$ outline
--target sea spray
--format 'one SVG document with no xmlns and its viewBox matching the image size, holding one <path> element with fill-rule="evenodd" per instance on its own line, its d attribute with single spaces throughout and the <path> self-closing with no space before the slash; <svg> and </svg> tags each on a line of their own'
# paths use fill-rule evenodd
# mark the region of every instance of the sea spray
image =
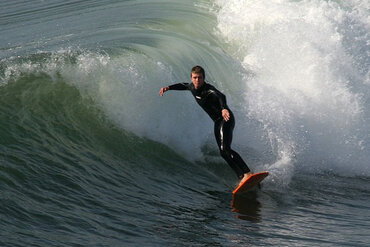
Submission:
<svg viewBox="0 0 370 247">
<path fill-rule="evenodd" d="M 368 174 L 370 136 L 367 122 L 369 118 L 369 100 L 368 75 L 369 62 L 367 37 L 370 29 L 367 20 L 364 1 L 359 5 L 353 2 L 311 1 L 217 1 L 220 7 L 218 14 L 218 31 L 228 44 L 230 54 L 240 61 L 246 72 L 244 83 L 248 86 L 245 94 L 246 108 L 245 113 L 252 119 L 258 120 L 265 131 L 265 137 L 271 144 L 271 149 L 277 159 L 274 164 L 265 166 L 266 169 L 278 169 L 283 174 L 292 174 L 292 165 L 298 163 L 307 168 L 320 166 L 325 170 L 341 170 L 355 174 Z"/>
</svg>

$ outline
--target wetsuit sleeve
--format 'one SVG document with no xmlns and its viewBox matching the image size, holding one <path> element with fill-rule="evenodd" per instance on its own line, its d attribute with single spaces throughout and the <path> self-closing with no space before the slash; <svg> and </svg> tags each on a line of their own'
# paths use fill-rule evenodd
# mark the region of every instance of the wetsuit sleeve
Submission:
<svg viewBox="0 0 370 247">
<path fill-rule="evenodd" d="M 169 86 L 169 90 L 189 90 L 189 83 L 176 83 L 178 84 L 174 84 Z"/>
<path fill-rule="evenodd" d="M 225 95 L 219 91 L 215 88 L 213 87 L 211 90 L 214 95 L 215 95 L 219 102 L 221 109 L 221 110 L 225 109 L 229 109 L 228 108 Z"/>
<path fill-rule="evenodd" d="M 220 103 L 222 111 L 224 109 L 225 109 L 229 108 L 227 107 L 226 98 L 224 94 L 220 93 L 221 94 L 219 98 Z"/>
</svg>

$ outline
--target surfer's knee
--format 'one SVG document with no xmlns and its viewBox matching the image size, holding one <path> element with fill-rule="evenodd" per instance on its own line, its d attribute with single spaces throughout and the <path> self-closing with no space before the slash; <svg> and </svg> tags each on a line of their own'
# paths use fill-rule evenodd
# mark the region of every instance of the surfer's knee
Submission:
<svg viewBox="0 0 370 247">
<path fill-rule="evenodd" d="M 220 149 L 220 154 L 224 159 L 228 159 L 232 158 L 232 155 L 230 150 L 226 149 Z"/>
</svg>

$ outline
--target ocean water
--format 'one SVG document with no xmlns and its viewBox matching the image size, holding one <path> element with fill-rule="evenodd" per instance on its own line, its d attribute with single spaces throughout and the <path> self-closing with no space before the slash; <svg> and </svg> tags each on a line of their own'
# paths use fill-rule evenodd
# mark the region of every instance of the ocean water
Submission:
<svg viewBox="0 0 370 247">
<path fill-rule="evenodd" d="M 370 3 L 366 0 L 273 0 L 269 1 L 211 0 L 192 1 L 166 0 L 127 0 L 35 1 L 0 1 L 0 246 L 310 246 L 370 246 L 370 210 Z M 190 69 L 197 64 L 206 68 L 206 79 L 225 94 L 236 118 L 233 146 L 243 157 L 253 171 L 269 170 L 270 174 L 264 181 L 261 189 L 233 198 L 231 192 L 238 181 L 232 171 L 219 156 L 213 134 L 213 123 L 194 101 L 190 93 L 170 91 L 163 97 L 157 96 L 160 87 L 177 82 L 190 81 Z"/>
</svg>

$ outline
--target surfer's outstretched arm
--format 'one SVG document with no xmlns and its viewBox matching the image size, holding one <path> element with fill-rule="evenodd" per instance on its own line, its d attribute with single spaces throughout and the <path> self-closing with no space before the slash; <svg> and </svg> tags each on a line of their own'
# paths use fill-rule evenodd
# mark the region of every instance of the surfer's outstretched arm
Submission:
<svg viewBox="0 0 370 247">
<path fill-rule="evenodd" d="M 169 85 L 171 86 L 162 87 L 159 92 L 159 95 L 162 96 L 163 96 L 164 92 L 168 91 L 169 90 L 189 90 L 189 85 L 191 84 L 187 83 L 176 83 L 178 84 Z"/>
</svg>

